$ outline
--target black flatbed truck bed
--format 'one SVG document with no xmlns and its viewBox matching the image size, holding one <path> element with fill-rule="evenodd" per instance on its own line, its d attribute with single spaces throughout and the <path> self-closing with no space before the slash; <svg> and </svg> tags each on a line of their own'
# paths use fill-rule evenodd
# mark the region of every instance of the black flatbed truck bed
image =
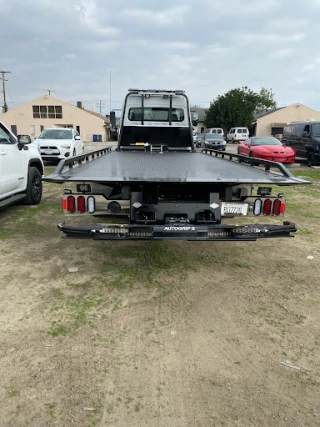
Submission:
<svg viewBox="0 0 320 427">
<path fill-rule="evenodd" d="M 76 158 L 61 161 L 53 174 L 46 176 L 44 180 L 50 182 L 62 182 L 83 181 L 113 183 L 151 183 L 158 182 L 195 184 L 218 183 L 236 184 L 241 183 L 278 185 L 304 184 L 308 182 L 293 176 L 282 164 L 271 162 L 250 159 L 248 163 L 238 163 L 232 160 L 243 160 L 242 156 L 230 153 L 207 150 L 203 152 L 166 152 L 112 151 L 110 147 L 83 155 Z M 254 166 L 258 161 L 264 169 Z M 272 170 L 272 166 L 276 171 Z"/>
<path fill-rule="evenodd" d="M 44 178 L 46 182 L 65 183 L 72 182 L 104 185 L 112 187 L 126 187 L 135 192 L 140 187 L 157 188 L 161 185 L 168 189 L 172 186 L 193 194 L 211 188 L 209 204 L 217 208 L 213 221 L 204 216 L 204 220 L 191 222 L 184 216 L 168 218 L 160 223 L 153 218 L 148 217 L 144 220 L 131 221 L 134 200 L 131 201 L 130 223 L 122 225 L 101 224 L 76 226 L 63 224 L 58 224 L 58 228 L 68 237 L 77 238 L 88 238 L 98 240 L 155 240 L 240 241 L 254 241 L 260 238 L 290 237 L 297 229 L 294 223 L 285 222 L 281 225 L 262 224 L 228 225 L 223 224 L 220 217 L 221 189 L 226 193 L 228 188 L 242 184 L 246 185 L 281 186 L 307 184 L 307 181 L 294 177 L 282 164 L 266 161 L 258 161 L 260 167 L 257 166 L 257 159 L 246 159 L 246 163 L 242 163 L 245 159 L 241 156 L 230 153 L 211 150 L 201 152 L 174 152 L 112 151 L 110 147 L 74 158 L 61 161 L 54 173 Z M 170 200 L 165 206 L 180 207 L 180 202 Z M 203 208 L 202 204 L 197 204 L 197 208 Z M 181 206 L 189 205 L 184 201 Z M 190 206 L 196 204 L 190 202 Z"/>
</svg>

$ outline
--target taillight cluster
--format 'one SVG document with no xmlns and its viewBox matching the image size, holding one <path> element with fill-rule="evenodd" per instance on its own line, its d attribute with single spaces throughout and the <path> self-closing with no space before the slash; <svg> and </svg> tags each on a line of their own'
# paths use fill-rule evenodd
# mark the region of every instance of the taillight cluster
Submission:
<svg viewBox="0 0 320 427">
<path fill-rule="evenodd" d="M 81 214 L 86 212 L 93 213 L 95 212 L 95 198 L 92 196 L 87 197 L 87 198 L 81 195 L 76 197 L 72 195 L 70 195 L 64 199 L 63 200 L 63 210 L 67 212 L 68 213 L 73 213 L 77 212 Z"/>
<path fill-rule="evenodd" d="M 280 200 L 281 199 L 266 199 L 264 200 L 260 199 L 256 199 L 254 203 L 253 210 L 253 212 L 255 216 L 260 215 L 262 214 L 266 216 L 270 216 L 271 214 L 274 216 L 279 216 L 280 214 L 284 214 L 285 208 L 285 202 Z"/>
</svg>

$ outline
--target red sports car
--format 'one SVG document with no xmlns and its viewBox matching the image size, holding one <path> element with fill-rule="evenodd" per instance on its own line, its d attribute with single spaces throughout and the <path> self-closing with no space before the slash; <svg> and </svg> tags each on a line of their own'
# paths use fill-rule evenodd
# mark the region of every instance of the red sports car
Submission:
<svg viewBox="0 0 320 427">
<path fill-rule="evenodd" d="M 277 139 L 273 137 L 250 137 L 245 141 L 240 143 L 238 147 L 238 154 L 242 155 L 256 158 L 266 160 L 283 163 L 294 163 L 296 155 L 296 153 L 294 149 L 283 144 Z"/>
</svg>

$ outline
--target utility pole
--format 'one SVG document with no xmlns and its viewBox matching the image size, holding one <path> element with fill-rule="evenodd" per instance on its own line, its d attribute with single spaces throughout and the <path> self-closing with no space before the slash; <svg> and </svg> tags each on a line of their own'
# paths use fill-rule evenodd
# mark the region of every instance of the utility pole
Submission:
<svg viewBox="0 0 320 427">
<path fill-rule="evenodd" d="M 4 104 L 3 109 L 5 114 L 8 110 L 8 109 L 6 101 L 5 83 L 6 79 L 5 81 L 5 74 L 11 74 L 11 72 L 9 71 L 0 71 L 0 72 L 2 76 L 1 79 L 2 77 L 3 94 Z"/>
<path fill-rule="evenodd" d="M 110 90 L 109 89 L 110 95 L 110 113 L 111 111 L 111 88 L 112 90 L 111 82 L 111 78 L 112 74 L 111 73 L 112 73 L 110 69 Z"/>
<path fill-rule="evenodd" d="M 49 96 L 51 95 L 51 92 L 55 92 L 55 91 L 50 89 L 46 89 L 43 91 L 47 91 Z"/>
</svg>

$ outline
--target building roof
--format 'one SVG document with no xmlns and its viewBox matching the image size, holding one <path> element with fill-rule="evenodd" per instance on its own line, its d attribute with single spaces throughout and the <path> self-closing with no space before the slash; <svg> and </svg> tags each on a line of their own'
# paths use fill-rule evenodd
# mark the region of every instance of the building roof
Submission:
<svg viewBox="0 0 320 427">
<path fill-rule="evenodd" d="M 89 110 L 82 108 L 82 110 L 88 113 L 104 120 L 105 121 L 109 122 L 110 121 L 109 117 L 104 116 L 99 113 Z"/>
<path fill-rule="evenodd" d="M 82 111 L 88 113 L 109 123 L 110 119 L 98 113 L 82 108 L 80 108 L 70 103 L 61 100 L 56 98 L 51 95 L 45 94 L 42 95 L 36 98 L 9 110 L 7 113 L 13 110 L 17 110 L 18 109 L 24 105 L 30 104 L 37 105 L 37 103 L 41 102 L 44 100 L 48 100 L 48 105 L 50 102 L 50 105 L 55 105 L 52 103 L 58 104 L 67 105 L 71 107 Z M 3 115 L 6 114 L 6 113 L 3 113 Z"/>
<path fill-rule="evenodd" d="M 254 115 L 254 121 L 267 115 L 271 114 L 280 110 L 288 107 L 279 107 L 281 108 L 271 109 L 267 109 L 259 112 L 255 112 Z"/>
</svg>

